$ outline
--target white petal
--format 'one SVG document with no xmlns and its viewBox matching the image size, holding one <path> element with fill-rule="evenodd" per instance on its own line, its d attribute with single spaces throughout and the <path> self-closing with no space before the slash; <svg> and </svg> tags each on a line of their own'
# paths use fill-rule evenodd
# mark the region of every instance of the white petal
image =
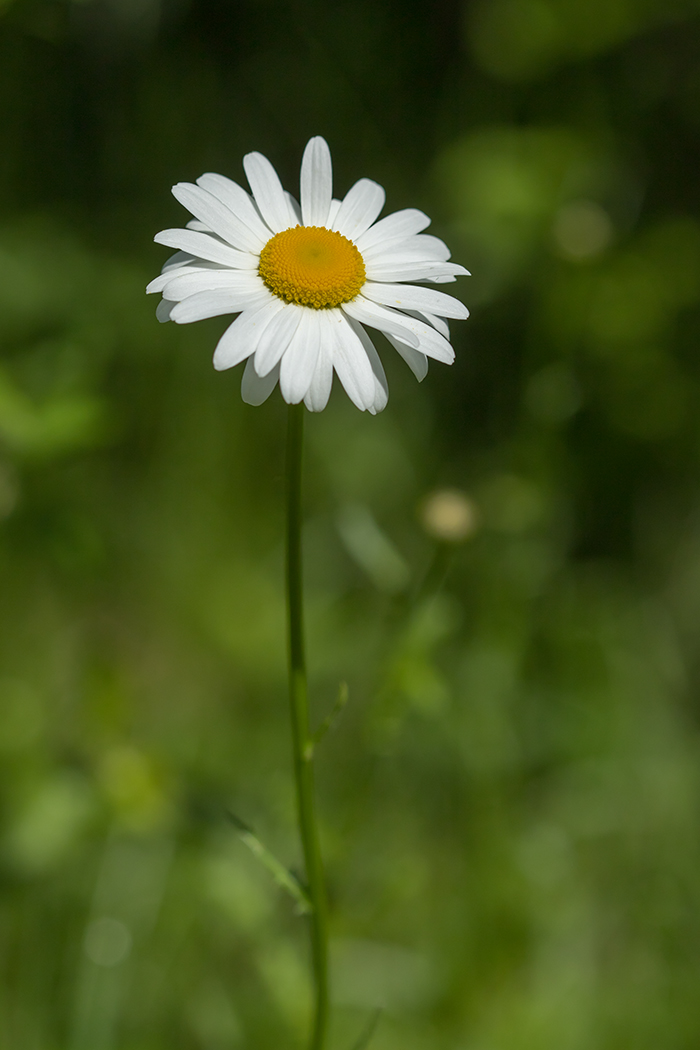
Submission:
<svg viewBox="0 0 700 1050">
<path fill-rule="evenodd" d="M 274 233 L 280 232 L 296 224 L 295 217 L 290 207 L 278 176 L 270 161 L 260 153 L 254 152 L 244 156 L 243 165 L 255 200 L 265 221 Z"/>
<path fill-rule="evenodd" d="M 169 321 L 172 308 L 174 304 L 161 298 L 156 308 L 156 317 L 159 322 L 163 323 Z"/>
<path fill-rule="evenodd" d="M 191 295 L 176 304 L 171 312 L 171 319 L 180 325 L 231 313 L 237 313 L 244 310 L 248 311 L 269 302 L 273 299 L 268 289 L 261 291 L 245 292 L 221 290 L 211 290 L 201 291 Z"/>
<path fill-rule="evenodd" d="M 280 387 L 284 400 L 291 404 L 296 404 L 303 400 L 310 387 L 319 354 L 321 331 L 318 314 L 324 312 L 305 307 L 300 307 L 301 316 L 299 324 L 281 360 L 280 367 Z"/>
<path fill-rule="evenodd" d="M 218 235 L 229 244 L 241 250 L 258 254 L 265 242 L 255 236 L 243 222 L 224 204 L 215 196 L 200 186 L 187 183 L 179 183 L 172 187 L 173 196 L 210 230 Z"/>
<path fill-rule="evenodd" d="M 183 251 L 178 251 L 171 255 L 162 266 L 161 273 L 164 273 L 168 270 L 177 267 L 185 265 L 194 261 L 194 256 Z"/>
<path fill-rule="evenodd" d="M 433 328 L 418 319 L 372 302 L 359 296 L 350 303 L 344 304 L 343 309 L 358 320 L 391 335 L 437 360 L 450 364 L 454 361 L 454 351 L 448 341 Z"/>
<path fill-rule="evenodd" d="M 285 197 L 289 206 L 293 213 L 295 221 L 295 225 L 302 225 L 302 217 L 301 208 L 299 202 L 294 198 L 292 194 L 285 190 Z"/>
<path fill-rule="evenodd" d="M 387 339 L 408 365 L 420 383 L 424 379 L 428 371 L 428 359 L 426 355 L 402 342 L 389 334 L 385 333 Z"/>
<path fill-rule="evenodd" d="M 360 295 L 353 300 L 342 305 L 342 310 L 349 316 L 360 322 L 381 331 L 396 335 L 398 338 L 406 340 L 418 349 L 419 339 L 406 332 L 406 327 L 402 320 L 403 316 L 397 313 L 395 317 L 388 309 L 372 302 Z"/>
<path fill-rule="evenodd" d="M 317 363 L 309 389 L 304 399 L 304 403 L 309 411 L 320 412 L 326 407 L 331 392 L 333 376 L 332 349 L 332 342 L 324 338 L 325 324 L 321 330 L 321 338 Z"/>
<path fill-rule="evenodd" d="M 169 279 L 164 288 L 163 294 L 165 298 L 174 301 L 179 301 L 198 292 L 205 291 L 226 290 L 231 292 L 252 294 L 265 291 L 266 287 L 264 283 L 257 273 L 250 271 L 235 271 L 226 269 L 208 270 L 201 269 L 196 271 L 174 276 Z"/>
<path fill-rule="evenodd" d="M 332 168 L 330 150 L 325 140 L 317 135 L 308 142 L 302 159 L 300 185 L 301 209 L 303 224 L 307 226 L 323 226 L 327 224 L 332 194 Z"/>
<path fill-rule="evenodd" d="M 193 273 L 208 272 L 206 273 L 219 272 L 232 272 L 228 270 L 223 271 L 219 268 L 208 268 L 201 264 L 197 266 L 173 266 L 166 269 L 157 277 L 150 282 L 146 289 L 147 295 L 156 292 L 161 292 L 166 285 L 175 278 L 181 276 Z"/>
<path fill-rule="evenodd" d="M 361 252 L 380 244 L 385 244 L 406 239 L 428 227 L 431 221 L 429 217 L 417 209 L 403 209 L 384 218 L 376 223 L 358 238 L 357 245 Z"/>
<path fill-rule="evenodd" d="M 466 319 L 469 315 L 469 311 L 461 301 L 435 289 L 411 285 L 375 283 L 368 280 L 362 288 L 363 296 L 377 303 L 399 310 L 426 310 L 444 317 Z"/>
<path fill-rule="evenodd" d="M 450 331 L 448 323 L 442 318 L 425 311 L 416 311 L 415 314 L 420 320 L 424 320 L 435 328 L 442 335 L 449 341 L 450 339 Z M 406 311 L 410 313 L 414 313 L 414 311 Z"/>
<path fill-rule="evenodd" d="M 208 225 L 201 221 L 196 219 L 192 219 L 186 223 L 185 228 L 202 232 L 213 232 Z"/>
<path fill-rule="evenodd" d="M 154 238 L 155 242 L 187 251 L 199 259 L 208 260 L 238 269 L 257 269 L 258 263 L 257 257 L 247 252 L 242 252 L 224 244 L 213 235 L 196 231 L 180 229 L 170 229 L 158 233 Z"/>
<path fill-rule="evenodd" d="M 371 409 L 374 405 L 376 394 L 375 376 L 364 346 L 347 318 L 338 310 L 328 310 L 330 325 L 334 339 L 333 358 L 333 365 L 340 381 L 353 403 L 361 410 Z"/>
<path fill-rule="evenodd" d="M 334 197 L 331 201 L 326 224 L 329 229 L 332 229 L 342 202 Z"/>
<path fill-rule="evenodd" d="M 206 173 L 197 179 L 197 184 L 205 189 L 218 199 L 249 229 L 261 246 L 270 239 L 272 232 L 266 225 L 261 217 L 250 196 L 241 186 L 224 176 L 214 173 Z"/>
<path fill-rule="evenodd" d="M 253 356 L 247 360 L 242 379 L 241 388 L 242 400 L 249 405 L 258 406 L 267 400 L 277 384 L 279 377 L 279 368 L 273 368 L 264 378 L 258 375 L 253 365 Z"/>
<path fill-rule="evenodd" d="M 419 340 L 418 350 L 426 355 L 446 364 L 452 364 L 455 356 L 454 350 L 448 340 L 431 326 L 417 319 L 405 317 L 407 327 L 414 336 L 418 334 Z M 402 335 L 401 341 L 408 343 L 407 339 Z"/>
<path fill-rule="evenodd" d="M 429 235 L 420 234 L 403 240 L 388 243 L 384 242 L 363 249 L 363 257 L 366 261 L 383 262 L 421 261 L 426 262 L 445 262 L 450 259 L 450 251 L 446 244 L 439 238 Z"/>
<path fill-rule="evenodd" d="M 349 239 L 354 240 L 362 235 L 375 220 L 381 211 L 385 200 L 385 191 L 379 184 L 368 179 L 360 179 L 348 192 L 342 202 L 337 215 L 331 227 Z"/>
<path fill-rule="evenodd" d="M 282 308 L 282 301 L 272 296 L 271 299 L 262 306 L 245 311 L 229 326 L 220 339 L 214 354 L 214 368 L 220 371 L 234 366 L 255 352 L 261 334 L 274 315 Z"/>
<path fill-rule="evenodd" d="M 375 391 L 373 403 L 368 409 L 373 416 L 384 409 L 388 401 L 388 384 L 383 366 L 376 349 L 365 329 L 358 322 L 348 319 L 349 323 L 359 338 L 366 352 L 374 375 Z"/>
<path fill-rule="evenodd" d="M 255 356 L 255 369 L 262 378 L 278 364 L 289 345 L 296 331 L 301 319 L 302 309 L 293 304 L 282 303 L 282 308 L 273 318 L 267 326 L 259 340 Z"/>
<path fill-rule="evenodd" d="M 432 281 L 436 283 L 453 280 L 456 275 L 469 275 L 468 271 L 462 266 L 449 262 L 422 262 L 418 261 L 390 263 L 366 262 L 367 279 L 377 281 Z"/>
<path fill-rule="evenodd" d="M 418 251 L 423 250 L 428 258 L 432 258 L 438 261 L 448 261 L 451 257 L 451 251 L 444 241 L 436 236 L 425 234 L 420 234 L 410 238 L 407 242 L 409 249 Z"/>
</svg>

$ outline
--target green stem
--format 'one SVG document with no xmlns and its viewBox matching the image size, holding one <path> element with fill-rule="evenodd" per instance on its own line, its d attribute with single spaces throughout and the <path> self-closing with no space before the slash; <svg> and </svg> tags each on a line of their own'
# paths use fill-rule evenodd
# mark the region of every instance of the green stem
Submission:
<svg viewBox="0 0 700 1050">
<path fill-rule="evenodd" d="M 308 698 L 304 649 L 301 532 L 302 514 L 301 501 L 302 457 L 304 408 L 303 404 L 289 406 L 287 442 L 287 584 L 290 696 L 294 763 L 300 836 L 303 848 L 308 893 L 312 908 L 309 918 L 313 975 L 315 987 L 314 1021 L 309 1050 L 323 1050 L 327 1031 L 328 1009 L 327 907 L 324 876 L 315 811 L 314 795 L 313 742 L 309 729 Z"/>
</svg>

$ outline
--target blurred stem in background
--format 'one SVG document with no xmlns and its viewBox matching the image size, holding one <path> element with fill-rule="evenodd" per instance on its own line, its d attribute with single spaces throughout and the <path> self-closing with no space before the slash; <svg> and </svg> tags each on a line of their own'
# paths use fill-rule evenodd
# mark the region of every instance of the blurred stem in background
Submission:
<svg viewBox="0 0 700 1050">
<path fill-rule="evenodd" d="M 303 423 L 305 409 L 302 403 L 289 406 L 287 442 L 287 596 L 289 651 L 289 677 L 294 765 L 299 826 L 304 856 L 308 894 L 311 902 L 310 925 L 312 964 L 315 989 L 314 1021 L 309 1050 L 322 1050 L 325 1042 L 328 1017 L 327 907 L 323 868 L 315 813 L 313 764 L 314 742 L 309 731 L 308 701 L 303 624 L 302 555 L 301 543 L 302 519 L 301 503 L 302 475 Z"/>
</svg>

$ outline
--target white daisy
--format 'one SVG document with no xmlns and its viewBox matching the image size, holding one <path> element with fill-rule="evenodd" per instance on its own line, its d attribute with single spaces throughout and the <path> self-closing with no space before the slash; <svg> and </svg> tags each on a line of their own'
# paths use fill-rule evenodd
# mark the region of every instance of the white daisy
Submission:
<svg viewBox="0 0 700 1050">
<path fill-rule="evenodd" d="M 308 409 L 320 412 L 327 404 L 335 371 L 354 405 L 373 414 L 384 409 L 388 396 L 386 376 L 375 348 L 363 326 L 381 330 L 421 381 L 427 372 L 429 357 L 449 364 L 455 359 L 445 318 L 466 318 L 469 312 L 459 300 L 440 291 L 410 282 L 446 283 L 469 271 L 451 262 L 448 247 L 438 238 L 421 233 L 431 220 L 419 210 L 406 209 L 376 221 L 385 203 L 384 189 L 369 179 L 360 179 L 341 201 L 332 197 L 331 153 L 323 137 L 310 139 L 301 161 L 300 204 L 284 190 L 271 163 L 259 153 L 248 154 L 243 161 L 252 196 L 231 180 L 216 174 L 203 174 L 195 184 L 180 183 L 173 187 L 173 195 L 196 217 L 183 229 L 170 229 L 157 234 L 154 241 L 178 249 L 146 291 L 163 293 L 156 313 L 159 320 L 186 323 L 225 314 L 239 314 L 219 340 L 213 359 L 216 370 L 228 369 L 247 359 L 242 381 L 242 398 L 250 404 L 261 404 L 278 384 L 287 403 L 305 402 Z"/>
</svg>

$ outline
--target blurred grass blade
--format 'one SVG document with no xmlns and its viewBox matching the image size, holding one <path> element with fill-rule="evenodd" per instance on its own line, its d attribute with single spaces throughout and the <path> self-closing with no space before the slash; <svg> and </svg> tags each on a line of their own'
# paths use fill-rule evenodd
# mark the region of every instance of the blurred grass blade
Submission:
<svg viewBox="0 0 700 1050">
<path fill-rule="evenodd" d="M 410 581 L 410 570 L 407 563 L 393 543 L 380 527 L 368 507 L 358 504 L 350 504 L 342 509 L 337 520 L 338 531 L 345 547 L 355 562 L 366 574 L 378 590 L 391 594 L 399 593 L 407 587 Z"/>
<path fill-rule="evenodd" d="M 238 832 L 241 839 L 272 876 L 275 882 L 293 897 L 299 914 L 309 914 L 312 909 L 311 903 L 304 888 L 290 870 L 271 853 L 249 826 L 229 810 L 228 815 Z"/>
</svg>

